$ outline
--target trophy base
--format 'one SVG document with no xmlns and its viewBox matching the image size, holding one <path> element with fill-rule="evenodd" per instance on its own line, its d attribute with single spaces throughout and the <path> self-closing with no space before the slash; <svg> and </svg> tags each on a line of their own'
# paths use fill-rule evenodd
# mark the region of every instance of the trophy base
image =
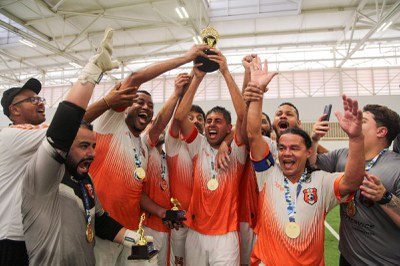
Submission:
<svg viewBox="0 0 400 266">
<path fill-rule="evenodd" d="M 195 58 L 195 63 L 203 63 L 203 65 L 199 66 L 198 69 L 204 72 L 209 72 L 207 73 L 213 72 L 219 69 L 219 64 L 208 59 L 208 58 L 201 56 L 199 56 Z M 215 55 L 218 53 L 208 50 L 203 51 L 208 55 Z"/>
<path fill-rule="evenodd" d="M 132 246 L 131 254 L 128 258 L 128 260 L 149 260 L 155 256 L 158 252 L 158 250 L 155 250 L 154 247 L 153 243 L 148 243 L 145 245 L 139 246 L 141 245 L 136 246 Z"/>
<path fill-rule="evenodd" d="M 161 219 L 164 221 L 181 222 L 187 220 L 185 216 L 186 214 L 187 213 L 183 210 L 168 210 L 167 209 L 165 218 Z"/>
</svg>

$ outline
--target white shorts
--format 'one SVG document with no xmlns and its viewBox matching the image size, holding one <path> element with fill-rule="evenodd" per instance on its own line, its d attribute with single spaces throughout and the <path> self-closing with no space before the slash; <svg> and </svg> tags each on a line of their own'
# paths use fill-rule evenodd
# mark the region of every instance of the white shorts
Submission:
<svg viewBox="0 0 400 266">
<path fill-rule="evenodd" d="M 149 261 L 142 261 L 130 260 L 126 259 L 131 255 L 131 249 L 121 244 L 115 243 L 111 241 L 102 239 L 98 237 L 95 237 L 95 246 L 94 250 L 96 262 L 97 266 L 141 266 L 156 266 L 157 262 L 156 257 Z"/>
<path fill-rule="evenodd" d="M 228 233 L 223 235 L 203 235 L 191 229 L 189 229 L 185 248 L 187 265 L 194 266 L 202 266 L 206 265 L 221 266 L 236 266 L 240 264 L 239 236 L 237 231 Z"/>
<path fill-rule="evenodd" d="M 145 235 L 152 236 L 153 238 L 155 248 L 159 251 L 157 261 L 157 265 L 162 266 L 168 265 L 167 264 L 168 259 L 169 261 L 169 252 L 170 248 L 169 239 L 169 233 L 165 232 L 161 232 L 150 228 L 145 226 L 143 226 L 144 231 Z"/>
<path fill-rule="evenodd" d="M 241 264 L 244 265 L 250 265 L 250 258 L 255 242 L 255 234 L 253 230 L 248 223 L 241 222 L 240 225 L 240 233 L 241 253 Z"/>
<path fill-rule="evenodd" d="M 184 226 L 178 230 L 171 230 L 171 246 L 170 265 L 173 266 L 181 266 L 186 265 L 185 258 L 185 245 L 188 231 L 188 227 Z"/>
</svg>

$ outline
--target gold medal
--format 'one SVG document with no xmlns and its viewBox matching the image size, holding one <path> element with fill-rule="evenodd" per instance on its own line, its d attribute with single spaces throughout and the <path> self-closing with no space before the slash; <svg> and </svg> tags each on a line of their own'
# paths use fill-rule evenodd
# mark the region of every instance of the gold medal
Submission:
<svg viewBox="0 0 400 266">
<path fill-rule="evenodd" d="M 293 239 L 297 238 L 300 234 L 300 227 L 297 223 L 293 222 L 289 222 L 285 227 L 285 232 L 288 237 Z"/>
<path fill-rule="evenodd" d="M 134 174 L 135 178 L 139 180 L 140 181 L 144 179 L 146 175 L 145 170 L 141 167 L 137 167 L 134 172 Z"/>
<path fill-rule="evenodd" d="M 166 191 L 168 189 L 168 185 L 166 181 L 167 180 L 162 179 L 160 183 L 160 187 L 162 191 Z"/>
<path fill-rule="evenodd" d="M 88 242 L 92 242 L 94 237 L 92 224 L 90 223 L 88 223 L 86 229 L 86 238 Z"/>
<path fill-rule="evenodd" d="M 214 179 L 210 179 L 207 183 L 207 186 L 210 191 L 213 191 L 217 189 L 219 184 L 218 183 L 217 179 L 213 178 Z"/>
<path fill-rule="evenodd" d="M 346 214 L 350 217 L 351 217 L 355 216 L 356 212 L 356 206 L 353 198 L 351 201 L 347 203 L 347 205 Z"/>
</svg>

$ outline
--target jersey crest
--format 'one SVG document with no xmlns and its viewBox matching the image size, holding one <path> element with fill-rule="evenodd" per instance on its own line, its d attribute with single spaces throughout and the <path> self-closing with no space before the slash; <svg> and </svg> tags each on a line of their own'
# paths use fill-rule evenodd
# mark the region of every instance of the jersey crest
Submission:
<svg viewBox="0 0 400 266">
<path fill-rule="evenodd" d="M 317 189 L 315 188 L 308 188 L 303 190 L 304 196 L 304 201 L 309 204 L 312 205 L 313 205 L 318 202 Z"/>
</svg>

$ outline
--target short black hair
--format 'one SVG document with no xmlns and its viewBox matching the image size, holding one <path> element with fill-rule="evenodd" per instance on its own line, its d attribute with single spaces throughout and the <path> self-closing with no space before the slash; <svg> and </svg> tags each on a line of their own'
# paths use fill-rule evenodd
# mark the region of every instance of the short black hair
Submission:
<svg viewBox="0 0 400 266">
<path fill-rule="evenodd" d="M 203 110 L 199 105 L 195 105 L 193 104 L 190 110 L 190 112 L 195 112 L 200 113 L 203 117 L 204 122 L 206 117 L 204 110 L 203 112 Z"/>
<path fill-rule="evenodd" d="M 266 118 L 270 126 L 271 127 L 272 127 L 271 120 L 270 122 L 270 117 L 264 112 L 262 112 L 262 116 L 263 114 Z"/>
<path fill-rule="evenodd" d="M 144 90 L 138 90 L 137 93 L 142 93 L 147 95 L 151 97 L 152 96 L 148 91 Z"/>
<path fill-rule="evenodd" d="M 85 120 L 81 120 L 81 124 L 80 127 L 83 128 L 87 129 L 91 131 L 93 131 L 93 125 Z"/>
<path fill-rule="evenodd" d="M 299 114 L 299 112 L 296 106 L 293 104 L 289 102 L 283 102 L 285 103 L 281 103 L 278 107 L 280 107 L 284 105 L 286 105 L 290 106 L 295 109 L 295 110 L 297 117 L 298 121 L 300 119 Z"/>
<path fill-rule="evenodd" d="M 227 124 L 231 124 L 231 115 L 229 111 L 225 108 L 220 106 L 216 106 L 207 112 L 206 116 L 207 118 L 209 114 L 214 112 L 216 113 L 220 113 L 222 114 L 224 118 L 227 123 Z"/>
</svg>

